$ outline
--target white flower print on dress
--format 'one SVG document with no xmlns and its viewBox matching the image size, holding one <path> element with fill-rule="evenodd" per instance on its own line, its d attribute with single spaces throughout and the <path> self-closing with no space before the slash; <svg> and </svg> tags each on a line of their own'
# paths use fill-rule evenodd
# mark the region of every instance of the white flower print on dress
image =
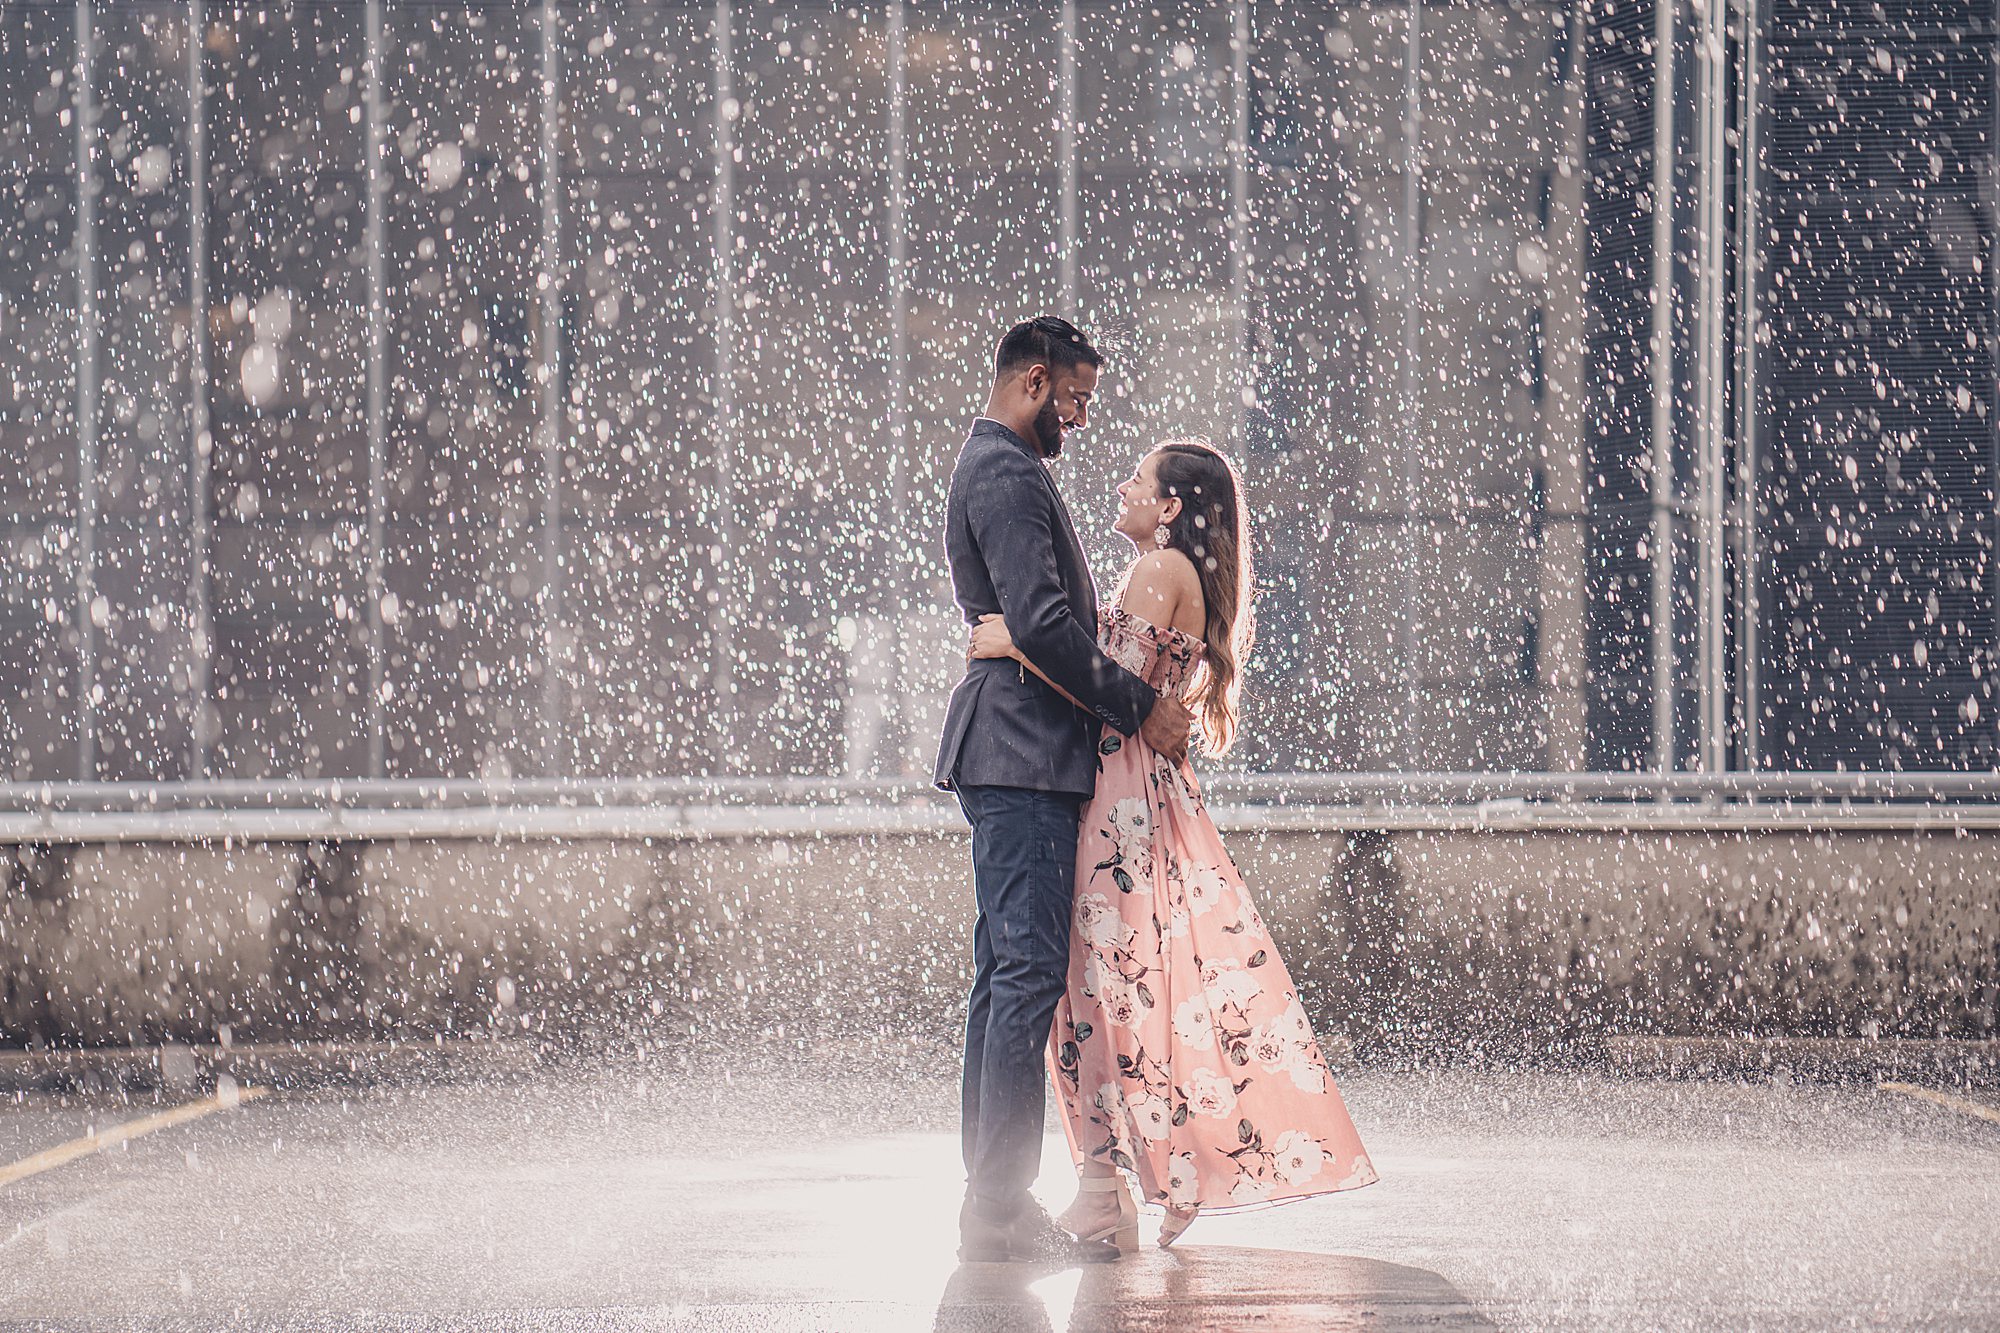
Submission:
<svg viewBox="0 0 2000 1333">
<path fill-rule="evenodd" d="M 1217 868 L 1210 866 L 1195 866 L 1186 870 L 1183 879 L 1186 902 L 1191 916 L 1202 916 L 1215 907 L 1224 895 L 1226 887 L 1222 874 Z"/>
<path fill-rule="evenodd" d="M 1247 1006 L 1261 991 L 1261 987 L 1255 978 L 1235 960 L 1222 959 L 1210 961 L 1203 966 L 1201 977 L 1201 986 L 1217 1003 L 1226 1002 L 1240 1007 Z"/>
<path fill-rule="evenodd" d="M 1135 932 L 1125 922 L 1104 894 L 1092 892 L 1080 895 L 1075 910 L 1076 924 L 1079 931 L 1092 948 L 1103 950 L 1121 950 L 1133 940 Z"/>
<path fill-rule="evenodd" d="M 1082 980 L 1084 993 L 1102 998 L 1123 981 L 1101 954 L 1094 951 L 1085 956 Z"/>
<path fill-rule="evenodd" d="M 1327 1084 L 1327 1072 L 1324 1065 L 1310 1046 L 1300 1047 L 1295 1045 L 1293 1060 L 1288 1070 L 1295 1086 L 1302 1092 L 1318 1094 L 1325 1092 Z"/>
<path fill-rule="evenodd" d="M 1125 798 L 1114 803 L 1107 815 L 1108 831 L 1116 846 L 1118 854 L 1133 875 L 1142 876 L 1150 874 L 1153 831 L 1151 813 L 1148 803 L 1140 798 Z"/>
<path fill-rule="evenodd" d="M 1233 1204 L 1244 1204 L 1257 1202 L 1266 1198 L 1272 1191 L 1273 1185 L 1271 1181 L 1250 1175 L 1242 1175 L 1235 1183 L 1230 1190 L 1229 1201 Z"/>
<path fill-rule="evenodd" d="M 1326 1162 L 1326 1153 L 1319 1143 L 1302 1130 L 1288 1130 L 1280 1135 L 1273 1149 L 1273 1169 L 1278 1178 L 1286 1184 L 1295 1185 L 1304 1184 L 1319 1174 Z"/>
<path fill-rule="evenodd" d="M 1129 1028 L 1137 1026 L 1147 1007 L 1141 1004 L 1135 988 L 1120 981 L 1114 981 L 1097 994 L 1105 1014 L 1114 1023 Z"/>
<path fill-rule="evenodd" d="M 1202 996 L 1196 995 L 1177 1005 L 1173 1018 L 1173 1030 L 1175 1041 L 1185 1049 L 1206 1051 L 1214 1048 L 1213 1018 Z"/>
<path fill-rule="evenodd" d="M 1231 1115 L 1236 1107 L 1236 1095 L 1232 1083 L 1226 1076 L 1208 1068 L 1198 1068 L 1189 1075 L 1186 1088 L 1188 1103 L 1193 1112 L 1219 1118 Z"/>
<path fill-rule="evenodd" d="M 1157 1142 L 1166 1139 L 1171 1127 L 1171 1112 L 1166 1102 L 1158 1097 L 1150 1095 L 1129 1103 L 1128 1109 L 1139 1135 L 1148 1141 Z"/>
<path fill-rule="evenodd" d="M 1094 1102 L 1097 1108 L 1110 1116 L 1116 1116 L 1124 1104 L 1123 1091 L 1116 1082 L 1106 1082 L 1100 1086 Z"/>
<path fill-rule="evenodd" d="M 1356 1161 L 1351 1171 L 1337 1184 L 1336 1189 L 1349 1189 L 1367 1185 L 1380 1178 L 1369 1160 L 1364 1156 Z"/>
<path fill-rule="evenodd" d="M 1258 939 L 1268 934 L 1256 912 L 1239 898 L 1238 909 L 1232 921 L 1222 928 L 1222 933 L 1244 939 Z"/>
<path fill-rule="evenodd" d="M 1176 1208 L 1185 1209 L 1199 1202 L 1199 1176 L 1196 1160 L 1191 1152 L 1180 1152 L 1172 1155 L 1169 1160 L 1166 1178 L 1167 1203 Z"/>
<path fill-rule="evenodd" d="M 1281 1023 L 1275 1020 L 1254 1030 L 1250 1038 L 1249 1055 L 1270 1073 L 1287 1073 L 1295 1057 L 1295 1045 L 1281 1029 Z"/>
<path fill-rule="evenodd" d="M 1312 1033 L 1309 1019 L 1296 995 L 1289 998 L 1285 1011 L 1273 1018 L 1269 1026 L 1273 1032 L 1288 1042 L 1298 1044 L 1311 1043 Z"/>
</svg>

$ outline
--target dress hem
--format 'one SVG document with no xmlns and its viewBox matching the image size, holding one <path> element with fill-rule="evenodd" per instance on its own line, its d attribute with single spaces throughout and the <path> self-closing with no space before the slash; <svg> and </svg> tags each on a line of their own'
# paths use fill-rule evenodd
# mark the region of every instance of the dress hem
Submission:
<svg viewBox="0 0 2000 1333">
<path fill-rule="evenodd" d="M 1338 1185 L 1280 1197 L 1263 1199 L 1249 1202 L 1199 1206 L 1198 1216 L 1219 1216 L 1260 1211 L 1310 1199 L 1340 1193 L 1351 1193 L 1382 1181 L 1379 1174 L 1370 1180 L 1352 1185 Z M 1141 1199 L 1138 1205 L 1143 1209 L 1166 1212 L 1166 1205 L 1153 1201 Z"/>
</svg>

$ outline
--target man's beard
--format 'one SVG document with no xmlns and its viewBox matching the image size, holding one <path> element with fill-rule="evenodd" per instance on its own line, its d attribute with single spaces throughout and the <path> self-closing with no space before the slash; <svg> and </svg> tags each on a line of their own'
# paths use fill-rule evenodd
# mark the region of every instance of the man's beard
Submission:
<svg viewBox="0 0 2000 1333">
<path fill-rule="evenodd" d="M 1053 459 L 1060 455 L 1063 443 L 1063 426 L 1052 399 L 1041 408 L 1033 422 L 1035 441 L 1044 458 Z"/>
</svg>

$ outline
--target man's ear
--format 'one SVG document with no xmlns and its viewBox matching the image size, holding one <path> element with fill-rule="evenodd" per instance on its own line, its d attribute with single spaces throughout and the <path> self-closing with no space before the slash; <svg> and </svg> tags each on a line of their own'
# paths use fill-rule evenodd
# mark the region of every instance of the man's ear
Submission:
<svg viewBox="0 0 2000 1333">
<path fill-rule="evenodd" d="M 1046 396 L 1052 385 L 1051 376 L 1047 366 L 1035 362 L 1027 367 L 1022 380 L 1024 391 L 1032 398 L 1038 400 Z"/>
</svg>

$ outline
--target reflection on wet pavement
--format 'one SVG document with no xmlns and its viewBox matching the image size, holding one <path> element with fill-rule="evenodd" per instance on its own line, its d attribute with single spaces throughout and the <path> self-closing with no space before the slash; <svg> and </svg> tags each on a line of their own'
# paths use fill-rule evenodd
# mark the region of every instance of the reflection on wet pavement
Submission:
<svg viewBox="0 0 2000 1333">
<path fill-rule="evenodd" d="M 1194 1328 L 1322 1329 L 1354 1327 L 1478 1330 L 1496 1327 L 1437 1273 L 1374 1259 L 1284 1250 L 1189 1245 L 1165 1251 L 1155 1250 L 1125 1262 L 1047 1275 L 1003 1265 L 962 1265 L 949 1279 L 932 1326 L 936 1333 L 984 1333 L 997 1329 L 1067 1333 L 1115 1333 Z"/>
</svg>

